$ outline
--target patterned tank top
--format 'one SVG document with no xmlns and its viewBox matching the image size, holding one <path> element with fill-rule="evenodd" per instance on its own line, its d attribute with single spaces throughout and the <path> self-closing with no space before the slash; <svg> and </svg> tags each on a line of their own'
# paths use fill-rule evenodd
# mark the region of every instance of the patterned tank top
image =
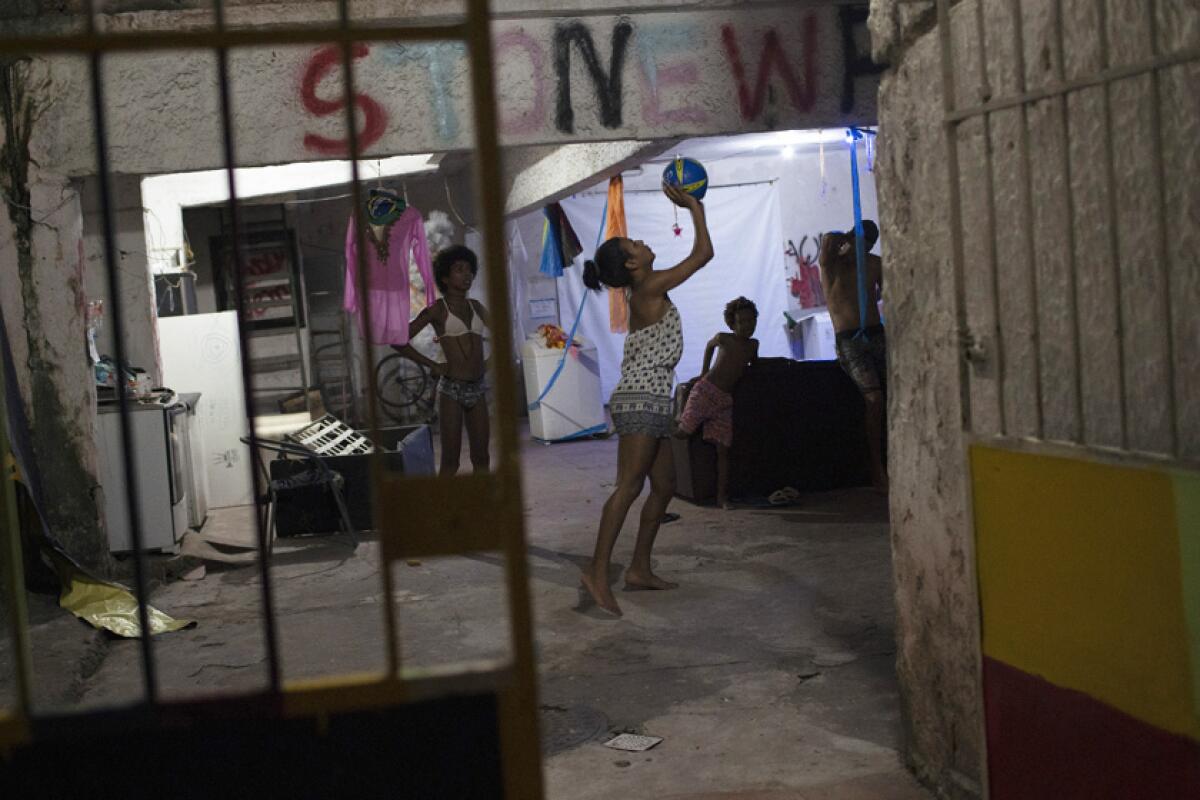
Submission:
<svg viewBox="0 0 1200 800">
<path fill-rule="evenodd" d="M 614 390 L 610 405 L 613 411 L 648 411 L 671 415 L 671 393 L 674 381 L 674 371 L 683 353 L 683 341 L 679 312 L 673 304 L 668 304 L 667 311 L 658 322 L 628 334 L 625 341 L 620 380 Z"/>
</svg>

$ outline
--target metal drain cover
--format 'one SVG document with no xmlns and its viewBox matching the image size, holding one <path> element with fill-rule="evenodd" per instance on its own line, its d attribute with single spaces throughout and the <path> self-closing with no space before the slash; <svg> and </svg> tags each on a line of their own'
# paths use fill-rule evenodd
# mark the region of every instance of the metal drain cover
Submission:
<svg viewBox="0 0 1200 800">
<path fill-rule="evenodd" d="M 599 737 L 608 730 L 608 721 L 604 714 L 594 709 L 583 706 L 566 707 L 543 704 L 540 708 L 541 741 L 543 756 L 548 757 L 571 749 Z"/>
</svg>

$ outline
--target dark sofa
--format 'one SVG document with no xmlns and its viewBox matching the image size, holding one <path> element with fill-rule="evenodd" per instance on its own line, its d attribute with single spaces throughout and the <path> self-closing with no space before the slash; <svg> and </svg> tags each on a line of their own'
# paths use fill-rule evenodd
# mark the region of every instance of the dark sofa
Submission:
<svg viewBox="0 0 1200 800">
<path fill-rule="evenodd" d="M 749 368 L 734 392 L 733 443 L 730 453 L 730 498 L 746 500 L 764 499 L 780 488 L 791 487 L 803 493 L 870 484 L 863 414 L 864 406 L 860 392 L 835 361 L 795 361 L 784 358 L 763 358 Z M 716 494 L 716 449 L 697 434 L 687 440 L 673 440 L 678 495 L 699 505 L 714 502 Z M 676 391 L 686 393 L 686 384 Z"/>
</svg>

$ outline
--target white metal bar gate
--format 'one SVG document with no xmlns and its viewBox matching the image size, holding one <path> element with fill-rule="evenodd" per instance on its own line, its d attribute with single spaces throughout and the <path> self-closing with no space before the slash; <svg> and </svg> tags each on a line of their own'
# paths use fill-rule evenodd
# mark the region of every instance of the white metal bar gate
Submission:
<svg viewBox="0 0 1200 800">
<path fill-rule="evenodd" d="M 143 701 L 116 713 L 70 715 L 51 729 L 31 706 L 29 642 L 24 611 L 20 549 L 12 482 L 4 480 L 4 559 L 11 602 L 19 709 L 0 711 L 0 760 L 47 740 L 68 740 L 86 725 L 131 736 L 136 729 L 151 739 L 165 728 L 203 733 L 213 720 L 236 720 L 261 733 L 300 734 L 293 745 L 324 737 L 331 717 L 392 710 L 427 699 L 485 695 L 494 698 L 496 730 L 487 742 L 498 739 L 500 778 L 480 796 L 542 797 L 532 625 L 522 511 L 514 365 L 502 357 L 494 365 L 500 457 L 493 473 L 443 480 L 416 478 L 387 473 L 377 449 L 372 459 L 373 493 L 381 544 L 386 672 L 285 684 L 281 670 L 266 530 L 258 529 L 263 635 L 268 677 L 266 692 L 220 697 L 200 704 L 163 701 L 151 636 L 140 637 Z M 341 48 L 346 119 L 355 208 L 362 208 L 363 193 L 358 172 L 360 146 L 355 97 L 353 45 L 359 42 L 464 42 L 470 57 L 476 143 L 475 155 L 490 306 L 493 312 L 493 347 L 497 353 L 513 353 L 502 221 L 503 199 L 488 0 L 465 0 L 465 13 L 451 22 L 420 25 L 354 24 L 348 0 L 338 0 L 337 24 L 249 29 L 227 28 L 223 0 L 214 0 L 212 29 L 183 31 L 99 31 L 94 0 L 87 0 L 84 32 L 0 39 L 0 55 L 76 54 L 90 57 L 93 119 L 116 360 L 123 364 L 120 289 L 106 132 L 103 65 L 108 54 L 203 47 L 217 53 L 217 90 L 238 276 L 244 276 L 240 213 L 233 174 L 237 161 L 227 55 L 233 47 L 337 44 Z M 442 669 L 413 671 L 402 666 L 391 566 L 404 559 L 462 554 L 493 550 L 504 554 L 511 657 L 498 663 L 449 665 Z M 127 405 L 119 391 L 135 568 L 135 587 L 143 631 L 147 629 L 147 589 Z M 242 279 L 236 280 L 247 419 L 254 419 Z M 364 364 L 371 432 L 378 435 L 378 408 L 368 336 Z M 130 775 L 151 783 L 149 758 L 135 754 Z M 359 296 L 367 297 L 367 270 L 359 263 Z M 286 775 L 266 787 L 269 795 L 285 792 Z M 260 473 L 253 469 L 257 497 L 262 497 Z M 363 304 L 364 327 L 370 330 L 369 304 Z M 469 769 L 461 763 L 444 764 L 446 771 Z M 300 760 L 303 769 L 325 768 Z M 367 251 L 359 239 L 360 262 Z M 196 750 L 178 757 L 199 758 Z"/>
</svg>

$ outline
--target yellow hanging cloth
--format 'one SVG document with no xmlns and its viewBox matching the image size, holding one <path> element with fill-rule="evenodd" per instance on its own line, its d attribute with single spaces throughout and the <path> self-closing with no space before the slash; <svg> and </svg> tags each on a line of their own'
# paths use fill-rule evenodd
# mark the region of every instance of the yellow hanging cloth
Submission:
<svg viewBox="0 0 1200 800">
<path fill-rule="evenodd" d="M 624 204 L 622 176 L 618 175 L 610 179 L 607 205 L 608 209 L 604 237 L 604 241 L 616 236 L 628 237 Z M 629 304 L 626 288 L 613 289 L 608 290 L 610 317 L 610 330 L 614 333 L 627 333 L 629 328 Z"/>
</svg>

